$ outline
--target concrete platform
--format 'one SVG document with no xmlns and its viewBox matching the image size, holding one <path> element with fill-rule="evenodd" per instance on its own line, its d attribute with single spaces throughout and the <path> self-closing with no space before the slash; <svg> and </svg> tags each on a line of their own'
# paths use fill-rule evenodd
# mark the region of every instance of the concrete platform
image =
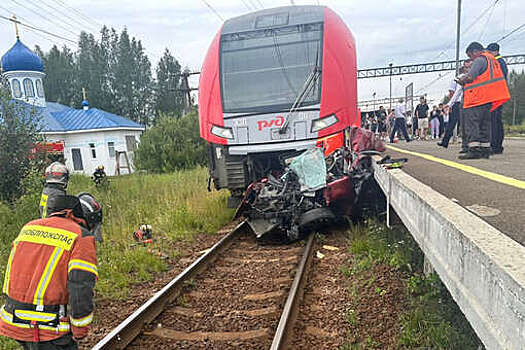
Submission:
<svg viewBox="0 0 525 350">
<path fill-rule="evenodd" d="M 393 157 L 405 157 L 410 159 L 403 169 L 388 170 L 375 163 L 375 178 L 385 194 L 390 205 L 396 212 L 417 242 L 428 260 L 440 277 L 482 341 L 487 349 L 525 349 L 525 249 L 524 218 L 525 164 L 520 160 L 525 153 L 525 140 L 509 140 L 506 144 L 505 154 L 489 160 L 461 161 L 457 159 L 458 145 L 447 150 L 440 148 L 433 142 L 418 141 L 392 145 L 386 152 Z"/>
<path fill-rule="evenodd" d="M 435 190 L 473 212 L 491 225 L 521 244 L 525 244 L 525 139 L 507 139 L 504 144 L 505 150 L 503 154 L 493 156 L 488 160 L 461 160 L 457 159 L 460 148 L 459 144 L 453 144 L 447 149 L 437 146 L 436 141 L 413 141 L 409 143 L 402 141 L 395 144 L 388 144 L 387 154 L 395 158 L 404 157 L 409 159 L 402 170 Z"/>
</svg>

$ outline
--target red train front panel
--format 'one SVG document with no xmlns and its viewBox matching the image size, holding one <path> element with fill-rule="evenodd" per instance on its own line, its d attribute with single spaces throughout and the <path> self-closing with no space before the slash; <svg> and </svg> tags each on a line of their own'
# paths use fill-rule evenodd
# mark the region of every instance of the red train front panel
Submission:
<svg viewBox="0 0 525 350">
<path fill-rule="evenodd" d="M 354 37 L 340 17 L 327 7 L 319 6 L 290 6 L 259 11 L 231 19 L 225 22 L 210 46 L 202 68 L 199 86 L 199 109 L 201 137 L 211 143 L 217 153 L 209 155 L 217 161 L 223 156 L 245 156 L 263 153 L 307 149 L 320 144 L 329 145 L 332 150 L 344 142 L 343 131 L 351 126 L 357 126 L 357 73 Z"/>
</svg>

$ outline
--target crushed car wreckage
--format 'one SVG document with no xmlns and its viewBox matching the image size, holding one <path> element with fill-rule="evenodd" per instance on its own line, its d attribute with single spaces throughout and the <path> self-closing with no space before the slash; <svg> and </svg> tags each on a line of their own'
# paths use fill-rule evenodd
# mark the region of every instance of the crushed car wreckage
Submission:
<svg viewBox="0 0 525 350">
<path fill-rule="evenodd" d="M 311 149 L 280 159 L 281 167 L 270 171 L 267 176 L 250 184 L 246 190 L 244 198 L 235 216 L 244 216 L 258 239 L 271 232 L 279 232 L 285 235 L 288 240 L 293 241 L 307 233 L 346 218 L 355 220 L 366 210 L 377 210 L 377 206 L 385 202 L 378 200 L 379 192 L 373 178 L 372 155 L 379 154 L 385 150 L 384 143 L 371 132 L 358 128 L 352 128 L 347 131 L 347 145 L 329 152 L 320 147 Z"/>
</svg>

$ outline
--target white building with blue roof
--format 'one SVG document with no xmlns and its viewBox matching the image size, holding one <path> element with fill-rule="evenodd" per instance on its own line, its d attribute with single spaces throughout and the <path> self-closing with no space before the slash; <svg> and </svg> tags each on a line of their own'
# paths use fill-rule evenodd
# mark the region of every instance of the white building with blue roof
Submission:
<svg viewBox="0 0 525 350">
<path fill-rule="evenodd" d="M 48 142 L 63 142 L 66 165 L 71 172 L 91 175 L 98 165 L 103 165 L 108 175 L 115 175 L 117 162 L 116 155 L 120 152 L 125 152 L 131 164 L 134 152 L 145 127 L 124 117 L 91 107 L 86 99 L 82 102 L 83 109 L 75 109 L 58 103 L 46 101 L 44 92 L 43 79 L 45 77 L 43 60 L 20 41 L 18 34 L 16 42 L 10 50 L 2 56 L 1 61 L 2 74 L 6 77 L 9 83 L 13 99 L 27 105 L 27 111 L 35 110 L 42 120 L 42 132 Z M 121 154 L 120 164 L 125 163 Z"/>
</svg>

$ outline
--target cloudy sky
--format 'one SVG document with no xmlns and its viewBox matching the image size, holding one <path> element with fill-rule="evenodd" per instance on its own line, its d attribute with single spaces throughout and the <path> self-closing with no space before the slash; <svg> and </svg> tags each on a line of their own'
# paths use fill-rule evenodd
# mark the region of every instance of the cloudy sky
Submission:
<svg viewBox="0 0 525 350">
<path fill-rule="evenodd" d="M 151 60 L 155 64 L 167 46 L 183 65 L 198 71 L 209 43 L 223 22 L 219 17 L 226 19 L 259 9 L 290 5 L 290 0 L 75 0 L 1 0 L 0 15 L 11 16 L 14 12 L 22 21 L 74 40 L 81 29 L 96 33 L 102 24 L 120 29 L 127 27 L 130 33 L 142 41 Z M 330 7 L 340 15 L 353 32 L 357 42 L 358 68 L 368 68 L 385 66 L 391 62 L 398 65 L 453 59 L 457 0 L 294 0 L 296 5 L 319 3 Z M 522 0 L 463 0 L 462 15 L 462 55 L 468 42 L 478 40 L 485 44 L 498 39 L 523 23 Z M 393 77 L 393 96 L 404 95 L 404 87 L 413 81 L 416 93 L 428 93 L 430 97 L 442 97 L 454 75 L 445 73 L 441 79 L 437 73 Z M 375 91 L 377 98 L 388 97 L 388 78 L 359 80 L 359 100 L 370 100 Z M 73 43 L 43 34 L 37 34 L 22 28 L 21 36 L 26 45 L 33 47 L 37 44 L 47 51 L 53 44 L 75 47 Z M 521 30 L 502 42 L 502 53 L 507 54 L 523 53 L 525 44 L 525 30 Z M 6 52 L 14 41 L 14 30 L 11 23 L 0 18 L 0 53 Z M 216 10 L 217 14 L 207 7 L 206 2 Z M 196 77 L 192 85 L 199 83 Z"/>
</svg>

